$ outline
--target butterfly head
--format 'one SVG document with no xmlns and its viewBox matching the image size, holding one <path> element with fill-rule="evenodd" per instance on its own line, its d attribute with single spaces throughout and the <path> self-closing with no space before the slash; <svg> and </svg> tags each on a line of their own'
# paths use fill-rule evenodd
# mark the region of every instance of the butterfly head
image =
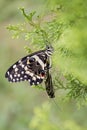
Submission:
<svg viewBox="0 0 87 130">
<path fill-rule="evenodd" d="M 49 56 L 51 56 L 54 51 L 54 48 L 50 45 L 48 46 L 46 46 L 46 54 Z"/>
</svg>

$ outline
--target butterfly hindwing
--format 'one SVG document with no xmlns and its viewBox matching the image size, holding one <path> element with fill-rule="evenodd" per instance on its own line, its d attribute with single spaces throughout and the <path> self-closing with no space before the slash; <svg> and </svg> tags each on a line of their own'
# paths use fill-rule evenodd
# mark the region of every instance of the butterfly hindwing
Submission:
<svg viewBox="0 0 87 130">
<path fill-rule="evenodd" d="M 6 73 L 5 77 L 8 78 L 9 81 L 11 82 L 15 82 L 26 81 L 26 80 L 30 82 L 30 85 L 34 85 L 32 84 L 36 85 L 41 83 L 45 77 L 45 72 L 44 68 L 46 67 L 46 63 L 47 57 L 45 53 L 43 52 L 45 51 L 41 51 L 34 53 L 23 58 L 18 61 L 10 67 Z"/>
<path fill-rule="evenodd" d="M 55 94 L 52 82 L 52 77 L 50 73 L 49 74 L 49 70 L 47 70 L 46 78 L 45 82 L 46 90 L 47 93 L 50 98 L 54 98 L 55 96 Z"/>
</svg>

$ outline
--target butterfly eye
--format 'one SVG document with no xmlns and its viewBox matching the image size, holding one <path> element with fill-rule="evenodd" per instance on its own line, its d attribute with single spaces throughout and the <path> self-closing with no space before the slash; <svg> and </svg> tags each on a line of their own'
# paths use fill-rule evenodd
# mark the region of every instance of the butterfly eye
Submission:
<svg viewBox="0 0 87 130">
<path fill-rule="evenodd" d="M 29 60 L 30 63 L 35 62 L 35 58 L 31 57 Z"/>
</svg>

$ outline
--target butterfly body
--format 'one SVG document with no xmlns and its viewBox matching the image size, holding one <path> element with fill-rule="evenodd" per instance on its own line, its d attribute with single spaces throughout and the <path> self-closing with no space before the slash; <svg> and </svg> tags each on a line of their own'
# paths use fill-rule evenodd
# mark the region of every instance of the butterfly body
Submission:
<svg viewBox="0 0 87 130">
<path fill-rule="evenodd" d="M 46 49 L 38 51 L 24 57 L 11 66 L 7 71 L 5 75 L 6 79 L 7 77 L 9 82 L 14 82 L 27 81 L 31 84 L 29 85 L 37 85 L 41 83 L 42 83 L 42 81 L 46 78 L 47 72 L 47 71 L 50 67 L 51 66 L 49 61 L 50 57 L 51 56 L 53 52 L 53 48 L 51 47 L 47 47 Z"/>
</svg>

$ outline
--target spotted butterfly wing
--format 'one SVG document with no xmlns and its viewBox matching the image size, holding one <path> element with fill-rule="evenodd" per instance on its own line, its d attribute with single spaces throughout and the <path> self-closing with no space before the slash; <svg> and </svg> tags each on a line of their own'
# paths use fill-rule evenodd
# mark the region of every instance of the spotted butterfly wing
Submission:
<svg viewBox="0 0 87 130">
<path fill-rule="evenodd" d="M 26 80 L 30 82 L 30 85 L 36 85 L 42 83 L 43 79 L 45 78 L 47 69 L 49 69 L 49 58 L 52 53 L 53 49 L 54 48 L 48 47 L 44 50 L 42 50 L 31 54 L 21 59 L 11 66 L 7 71 L 5 75 L 6 78 L 8 78 L 8 81 L 13 82 L 15 82 L 26 81 Z"/>
</svg>

